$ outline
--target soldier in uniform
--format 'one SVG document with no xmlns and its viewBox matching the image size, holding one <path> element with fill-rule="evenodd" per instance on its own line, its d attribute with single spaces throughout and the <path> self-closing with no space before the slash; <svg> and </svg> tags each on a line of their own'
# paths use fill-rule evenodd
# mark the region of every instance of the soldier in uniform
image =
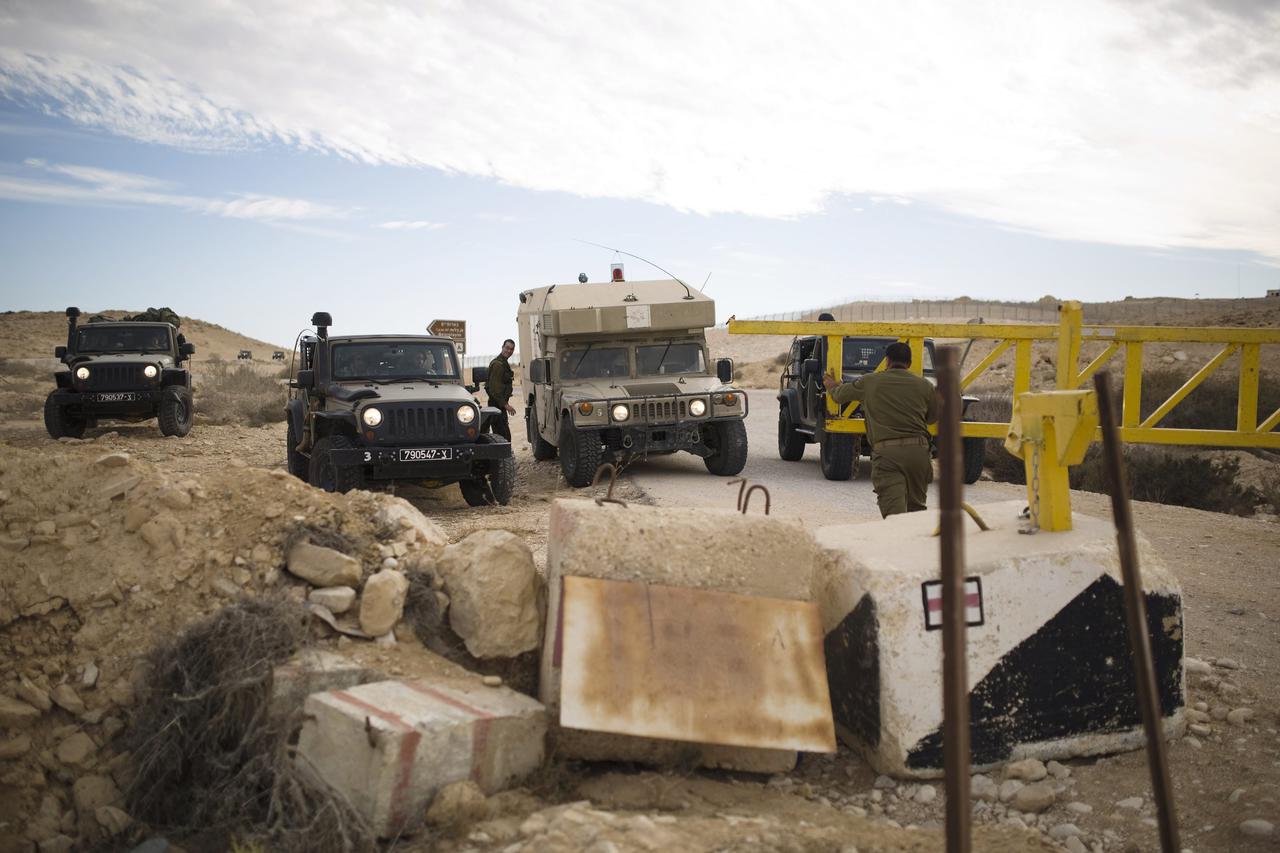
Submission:
<svg viewBox="0 0 1280 853">
<path fill-rule="evenodd" d="M 513 339 L 506 339 L 503 343 L 501 353 L 490 362 L 485 387 L 490 405 L 497 407 L 500 411 L 499 415 L 490 421 L 490 427 L 493 432 L 511 441 L 511 435 L 508 416 L 515 414 L 515 409 L 509 402 L 513 392 L 514 373 L 508 361 L 515 348 Z"/>
<path fill-rule="evenodd" d="M 895 342 L 886 347 L 887 370 L 868 374 L 852 382 L 839 383 L 830 371 L 823 376 L 824 385 L 831 397 L 842 407 L 854 401 L 861 401 L 867 429 L 867 436 L 872 448 L 872 482 L 882 516 L 926 510 L 927 488 L 932 479 L 932 471 L 928 425 L 936 423 L 938 412 L 937 392 L 929 381 L 910 372 L 911 350 L 907 343 Z"/>
</svg>

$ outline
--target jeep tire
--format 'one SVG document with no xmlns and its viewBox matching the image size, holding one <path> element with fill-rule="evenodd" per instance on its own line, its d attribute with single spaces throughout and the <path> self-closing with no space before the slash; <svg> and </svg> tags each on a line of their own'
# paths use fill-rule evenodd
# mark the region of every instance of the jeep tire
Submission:
<svg viewBox="0 0 1280 853">
<path fill-rule="evenodd" d="M 86 419 L 82 417 L 77 417 L 70 414 L 66 407 L 56 402 L 53 391 L 46 399 L 44 407 L 44 420 L 47 431 L 51 438 L 58 439 L 65 437 L 74 438 L 82 437 L 86 428 Z"/>
<path fill-rule="evenodd" d="M 193 414 L 191 394 L 185 391 L 165 392 L 158 406 L 158 420 L 160 431 L 164 436 L 187 436 L 191 430 Z"/>
<path fill-rule="evenodd" d="M 595 431 L 577 430 L 573 427 L 571 416 L 567 414 L 563 418 L 559 434 L 559 445 L 558 449 L 562 473 L 571 487 L 580 488 L 591 485 L 601 460 L 603 450 L 599 433 Z"/>
<path fill-rule="evenodd" d="M 966 437 L 962 439 L 963 455 L 963 481 L 967 486 L 977 482 L 983 473 L 985 457 L 986 439 L 975 437 Z"/>
<path fill-rule="evenodd" d="M 740 473 L 746 464 L 748 451 L 747 436 L 745 424 L 741 419 L 711 422 L 704 431 L 704 441 L 711 453 L 703 458 L 704 464 L 710 473 L 721 476 L 734 476 Z"/>
<path fill-rule="evenodd" d="M 785 461 L 797 461 L 803 458 L 806 443 L 803 436 L 796 431 L 785 402 L 780 408 L 778 426 L 778 450 L 780 458 Z"/>
<path fill-rule="evenodd" d="M 300 441 L 295 431 L 291 416 L 288 423 L 286 443 L 286 458 L 287 468 L 290 474 L 304 481 L 308 481 L 309 473 L 309 460 L 300 452 L 296 449 Z"/>
<path fill-rule="evenodd" d="M 856 458 L 854 442 L 856 435 L 824 432 L 819 442 L 821 471 L 827 480 L 840 481 L 848 480 L 852 475 Z"/>
<path fill-rule="evenodd" d="M 316 442 L 311 455 L 308 476 L 308 483 L 325 491 L 344 493 L 357 488 L 362 488 L 364 484 L 363 471 L 359 466 L 345 467 L 336 465 L 332 457 L 333 451 L 352 449 L 355 445 L 347 436 L 335 434 L 320 439 Z"/>
<path fill-rule="evenodd" d="M 526 422 L 529 442 L 531 446 L 533 458 L 538 461 L 547 461 L 555 458 L 557 453 L 556 447 L 543 439 L 539 432 L 539 426 L 537 421 L 535 403 L 532 401 L 528 404 Z"/>
<path fill-rule="evenodd" d="M 491 460 L 488 474 L 475 479 L 459 481 L 460 490 L 465 501 L 469 506 L 478 507 L 492 504 L 505 505 L 509 504 L 514 491 L 517 473 L 516 462 L 513 455 L 499 459 Z M 485 444 L 509 445 L 505 439 L 497 435 L 486 433 L 478 436 L 478 443 Z"/>
</svg>

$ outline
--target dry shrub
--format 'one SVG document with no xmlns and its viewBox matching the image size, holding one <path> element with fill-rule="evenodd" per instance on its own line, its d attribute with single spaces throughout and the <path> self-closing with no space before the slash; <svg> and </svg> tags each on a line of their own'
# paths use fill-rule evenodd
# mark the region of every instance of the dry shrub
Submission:
<svg viewBox="0 0 1280 853">
<path fill-rule="evenodd" d="M 288 740 L 298 721 L 297 710 L 272 711 L 273 668 L 288 659 L 305 641 L 305 610 L 288 600 L 243 599 L 188 627 L 173 642 L 154 649 L 147 661 L 148 675 L 128 738 L 138 770 L 127 794 L 129 813 L 157 827 L 178 833 L 212 833 L 267 840 L 272 850 L 371 850 L 374 842 L 366 824 L 345 800 L 326 786 L 305 766 L 294 760 Z"/>
<path fill-rule="evenodd" d="M 195 380 L 195 410 L 214 423 L 259 426 L 285 421 L 286 389 L 280 382 L 280 376 L 261 372 L 246 364 L 232 364 L 224 362 L 207 362 L 202 364 Z"/>
<path fill-rule="evenodd" d="M 1180 453 L 1144 447 L 1129 447 L 1123 450 L 1130 495 L 1134 499 L 1244 516 L 1253 515 L 1264 496 L 1257 489 L 1238 485 L 1240 463 L 1231 457 L 1214 459 L 1193 453 Z M 1103 493 L 1110 493 L 1109 480 L 1099 445 L 1092 445 L 1086 455 L 1084 462 L 1071 470 L 1071 488 Z"/>
<path fill-rule="evenodd" d="M 1232 372 L 1212 375 L 1174 407 L 1157 426 L 1173 428 L 1235 430 L 1238 393 L 1238 377 Z M 1185 383 L 1191 372 L 1190 368 L 1176 369 L 1172 367 L 1145 372 L 1142 384 L 1142 417 L 1146 418 Z M 1264 373 L 1260 379 L 1258 409 L 1264 416 L 1280 408 L 1280 376 Z"/>
</svg>

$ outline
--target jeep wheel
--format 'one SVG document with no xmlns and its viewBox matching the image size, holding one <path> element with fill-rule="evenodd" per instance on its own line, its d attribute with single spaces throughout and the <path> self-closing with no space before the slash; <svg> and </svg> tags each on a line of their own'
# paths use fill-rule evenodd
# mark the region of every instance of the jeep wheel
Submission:
<svg viewBox="0 0 1280 853">
<path fill-rule="evenodd" d="M 705 466 L 710 473 L 721 476 L 734 476 L 741 472 L 747 460 L 748 449 L 746 428 L 743 420 L 728 420 L 710 423 L 704 433 L 704 440 L 711 454 L 703 459 Z"/>
<path fill-rule="evenodd" d="M 854 449 L 855 436 L 847 434 L 839 434 L 826 432 L 819 441 L 821 471 L 826 479 L 836 481 L 844 481 L 851 478 L 856 460 Z"/>
<path fill-rule="evenodd" d="M 363 470 L 358 466 L 347 467 L 336 465 L 332 457 L 332 451 L 352 449 L 354 445 L 350 439 L 343 435 L 337 434 L 319 439 L 315 444 L 310 461 L 308 479 L 310 484 L 325 491 L 345 493 L 353 489 L 362 488 L 364 484 Z"/>
<path fill-rule="evenodd" d="M 166 436 L 185 436 L 190 432 L 192 424 L 192 399 L 188 393 L 176 393 L 166 394 L 159 404 L 158 421 L 161 433 Z"/>
<path fill-rule="evenodd" d="M 964 437 L 963 442 L 963 481 L 966 485 L 970 485 L 978 481 L 983 472 L 985 456 L 986 439 L 974 437 Z"/>
<path fill-rule="evenodd" d="M 601 462 L 602 446 L 599 433 L 595 431 L 579 431 L 573 427 L 570 416 L 566 415 L 563 419 L 559 435 L 559 455 L 562 472 L 567 482 L 575 488 L 582 488 L 590 485 Z"/>
<path fill-rule="evenodd" d="M 784 405 L 779 411 L 778 434 L 778 450 L 780 458 L 785 461 L 797 461 L 803 458 L 805 447 L 804 437 L 796 431 L 787 409 Z"/>
<path fill-rule="evenodd" d="M 531 445 L 533 458 L 538 461 L 544 461 L 554 459 L 557 452 L 556 448 L 540 436 L 534 405 L 531 401 L 528 408 L 526 420 L 529 444 Z"/>
<path fill-rule="evenodd" d="M 46 399 L 44 410 L 44 420 L 47 432 L 52 438 L 57 439 L 64 437 L 79 438 L 83 436 L 86 426 L 86 420 L 82 417 L 73 416 L 68 412 L 67 408 L 55 402 L 52 392 Z"/>
<path fill-rule="evenodd" d="M 514 492 L 517 470 L 514 456 L 490 461 L 490 469 L 487 475 L 476 479 L 459 481 L 460 490 L 464 499 L 469 506 L 478 507 L 493 504 L 508 505 Z M 482 434 L 478 439 L 478 443 L 493 444 L 509 444 L 504 438 L 491 434 Z"/>
<path fill-rule="evenodd" d="M 287 468 L 290 474 L 304 481 L 308 481 L 309 467 L 309 460 L 296 449 L 300 440 L 295 432 L 292 420 L 290 420 L 287 430 L 286 447 L 286 458 Z"/>
</svg>

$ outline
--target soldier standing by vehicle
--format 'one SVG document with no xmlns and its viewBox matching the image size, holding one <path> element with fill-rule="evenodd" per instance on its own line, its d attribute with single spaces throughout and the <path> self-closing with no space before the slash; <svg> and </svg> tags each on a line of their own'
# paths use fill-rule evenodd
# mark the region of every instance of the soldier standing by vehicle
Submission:
<svg viewBox="0 0 1280 853">
<path fill-rule="evenodd" d="M 510 441 L 511 437 L 508 416 L 515 414 L 515 408 L 509 403 L 513 390 L 514 373 L 508 361 L 515 348 L 515 343 L 511 338 L 503 341 L 501 353 L 490 362 L 485 387 L 490 405 L 499 409 L 501 413 L 490 421 L 492 431 Z"/>
<path fill-rule="evenodd" d="M 829 371 L 823 378 L 824 386 L 834 401 L 842 407 L 856 401 L 862 401 L 869 441 L 872 447 L 872 482 L 882 516 L 924 510 L 926 506 L 927 488 L 932 479 L 928 425 L 936 422 L 938 411 L 936 390 L 929 381 L 910 372 L 911 350 L 906 343 L 896 342 L 886 347 L 887 370 L 868 374 L 852 382 L 839 383 Z"/>
</svg>

